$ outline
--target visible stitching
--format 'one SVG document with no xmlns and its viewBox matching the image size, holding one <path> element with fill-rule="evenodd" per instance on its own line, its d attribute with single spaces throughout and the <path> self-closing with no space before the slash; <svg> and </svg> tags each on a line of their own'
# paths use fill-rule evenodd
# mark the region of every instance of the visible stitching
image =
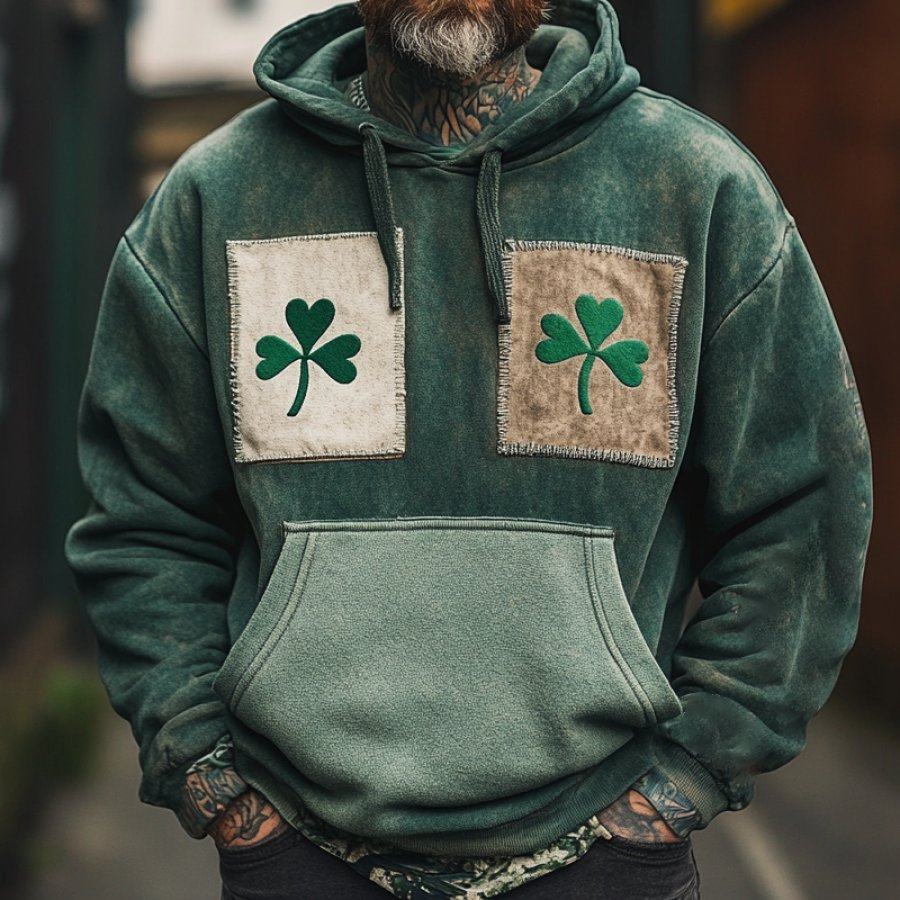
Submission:
<svg viewBox="0 0 900 900">
<path fill-rule="evenodd" d="M 229 383 L 231 391 L 232 433 L 233 446 L 236 460 L 243 461 L 244 457 L 241 418 L 241 407 L 239 389 L 238 364 L 238 338 L 240 315 L 237 284 L 238 278 L 238 266 L 232 243 L 226 241 L 226 255 L 227 285 L 229 305 Z"/>
<path fill-rule="evenodd" d="M 584 538 L 583 543 L 585 562 L 585 571 L 595 616 L 610 654 L 632 691 L 635 698 L 641 707 L 645 720 L 655 720 L 655 709 L 647 693 L 630 667 L 616 641 L 599 592 L 594 555 L 588 538 Z"/>
<path fill-rule="evenodd" d="M 398 517 L 394 519 L 340 520 L 311 520 L 304 522 L 283 522 L 283 534 L 325 531 L 461 530 L 487 530 L 563 534 L 588 537 L 615 538 L 614 530 L 607 527 L 545 520 L 525 519 L 508 519 L 501 517 Z"/>
<path fill-rule="evenodd" d="M 785 226 L 781 244 L 775 258 L 758 280 L 735 301 L 712 328 L 711 332 L 702 349 L 706 351 L 720 330 L 733 313 L 766 282 L 783 260 L 783 256 L 789 235 L 797 226 L 792 218 Z"/>
<path fill-rule="evenodd" d="M 667 388 L 669 399 L 669 429 L 668 438 L 670 458 L 673 464 L 677 454 L 680 431 L 680 415 L 677 391 L 678 334 L 678 323 L 688 263 L 682 258 L 673 264 L 673 290 L 668 319 L 669 329 L 669 355 L 667 371 Z"/>
<path fill-rule="evenodd" d="M 232 707 L 236 713 L 243 697 L 252 682 L 280 642 L 297 608 L 312 561 L 315 545 L 314 534 L 309 534 L 306 541 L 288 599 L 276 625 L 267 637 L 259 651 L 238 682 L 232 695 Z"/>
<path fill-rule="evenodd" d="M 193 335 L 168 297 L 161 284 L 145 262 L 126 233 L 123 237 L 123 242 L 141 269 L 150 281 L 163 301 L 191 342 L 204 358 L 209 362 L 209 356 L 206 350 Z"/>
<path fill-rule="evenodd" d="M 507 444 L 506 439 L 508 428 L 510 381 L 510 372 L 509 361 L 511 352 L 512 340 L 511 325 L 498 325 L 498 390 L 497 409 L 498 431 L 498 448 Z"/>
<path fill-rule="evenodd" d="M 498 452 L 502 452 L 501 447 L 507 443 L 506 438 L 508 427 L 510 383 L 510 359 L 512 343 L 511 323 L 498 325 L 498 382 L 497 411 L 498 433 Z M 508 248 L 501 256 L 501 264 L 508 311 L 511 321 L 512 305 L 514 296 L 514 272 L 511 253 Z"/>
<path fill-rule="evenodd" d="M 680 262 L 687 266 L 687 260 L 683 257 L 673 254 L 663 254 L 604 244 L 567 241 L 522 241 L 510 239 L 504 242 L 508 252 L 519 252 L 551 250 L 585 250 L 595 253 L 605 253 L 643 262 L 662 263 L 673 265 Z"/>
<path fill-rule="evenodd" d="M 328 454 L 322 454 L 303 456 L 282 455 L 272 456 L 256 456 L 251 459 L 235 457 L 235 461 L 243 464 L 250 465 L 257 463 L 296 463 L 313 462 L 329 460 L 378 459 L 393 459 L 401 457 L 404 451 L 404 447 L 381 449 L 370 451 L 338 451 Z"/>
<path fill-rule="evenodd" d="M 603 244 L 563 241 L 521 241 L 509 239 L 505 242 L 506 250 L 502 259 L 504 278 L 511 311 L 515 296 L 512 253 L 547 250 L 584 250 L 594 253 L 603 253 L 643 262 L 671 265 L 673 269 L 673 285 L 668 314 L 668 333 L 667 386 L 668 406 L 667 441 L 669 449 L 669 457 L 654 456 L 619 450 L 588 448 L 572 445 L 512 442 L 507 441 L 510 381 L 509 363 L 512 341 L 511 325 L 500 326 L 498 330 L 499 356 L 498 389 L 498 452 L 505 455 L 523 455 L 545 457 L 559 457 L 631 464 L 649 468 L 673 468 L 677 454 L 680 428 L 680 416 L 677 392 L 678 322 L 688 264 L 686 258 L 673 254 L 661 254 Z"/>
<path fill-rule="evenodd" d="M 365 451 L 338 451 L 333 453 L 299 456 L 284 454 L 246 458 L 244 454 L 241 419 L 241 403 L 238 374 L 238 337 L 240 318 L 237 288 L 238 267 L 234 248 L 270 244 L 353 238 L 377 238 L 377 231 L 285 236 L 265 239 L 227 240 L 226 245 L 230 315 L 230 347 L 229 380 L 231 390 L 232 438 L 235 462 L 242 464 L 288 462 L 310 462 L 347 459 L 386 459 L 399 458 L 405 453 L 406 433 L 405 336 L 405 302 L 401 306 L 394 332 L 395 389 L 395 408 L 394 447 Z M 396 237 L 400 270 L 400 296 L 405 301 L 405 251 L 403 228 L 396 227 Z"/>
<path fill-rule="evenodd" d="M 394 331 L 395 400 L 395 417 L 394 452 L 401 455 L 405 452 L 406 444 L 406 372 L 405 349 L 405 310 L 406 306 L 405 287 L 405 247 L 403 229 L 397 226 L 396 236 L 399 270 L 399 288 L 401 300 L 400 310 L 396 311 L 397 318 Z"/>
<path fill-rule="evenodd" d="M 397 246 L 397 250 L 399 267 L 399 287 L 401 295 L 401 299 L 405 301 L 405 256 L 404 233 L 402 228 L 398 226 L 395 229 L 395 241 Z"/>
<path fill-rule="evenodd" d="M 325 329 L 326 335 L 335 317 L 335 305 L 329 298 L 320 298 L 310 307 L 302 298 L 288 301 L 284 313 L 298 344 L 287 343 L 278 335 L 265 335 L 256 343 L 256 354 L 264 361 L 256 367 L 257 379 L 278 377 L 296 362 L 301 360 L 300 373 L 293 402 L 287 413 L 290 418 L 299 414 L 308 395 L 314 365 L 334 381 L 340 381 L 332 370 L 330 359 L 323 360 L 317 356 L 319 351 L 314 349 L 320 340 L 325 337 L 316 326 L 315 320 L 307 317 L 322 309 L 327 320 Z M 349 363 L 349 358 L 357 353 L 361 347 L 361 340 L 357 334 L 348 331 L 334 337 L 319 349 L 325 349 L 342 341 L 344 349 L 339 356 Z M 339 383 L 351 383 L 356 379 L 358 372 L 354 367 L 349 379 Z M 265 366 L 267 371 L 261 371 L 259 366 Z"/>
<path fill-rule="evenodd" d="M 505 455 L 525 455 L 541 457 L 559 457 L 575 459 L 588 459 L 599 461 L 631 464 L 653 469 L 672 468 L 675 464 L 675 460 L 671 458 L 639 454 L 629 451 L 586 448 L 573 445 L 563 445 L 528 443 L 504 442 L 498 442 L 498 451 Z"/>
<path fill-rule="evenodd" d="M 306 235 L 294 235 L 262 239 L 231 239 L 226 241 L 226 246 L 251 246 L 282 243 L 310 241 L 323 241 L 339 239 L 367 237 L 377 237 L 377 232 L 373 231 L 342 232 Z M 397 230 L 402 233 L 402 229 L 398 228 Z"/>
</svg>

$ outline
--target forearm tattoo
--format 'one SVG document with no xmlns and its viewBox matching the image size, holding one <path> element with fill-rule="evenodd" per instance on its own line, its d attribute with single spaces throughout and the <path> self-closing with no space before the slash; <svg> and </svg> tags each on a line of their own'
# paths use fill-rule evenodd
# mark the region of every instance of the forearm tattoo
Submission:
<svg viewBox="0 0 900 900">
<path fill-rule="evenodd" d="M 412 66 L 400 66 L 381 46 L 369 46 L 369 61 L 365 84 L 365 92 L 369 107 L 374 113 L 433 145 L 446 146 L 469 143 L 514 103 L 520 102 L 532 92 L 542 73 L 528 65 L 523 47 L 474 78 L 458 78 L 430 73 L 426 76 Z"/>
<path fill-rule="evenodd" d="M 660 816 L 655 809 L 643 795 L 634 790 L 630 790 L 598 814 L 599 821 L 613 834 L 630 840 L 651 843 L 673 842 L 681 839 Z"/>
</svg>

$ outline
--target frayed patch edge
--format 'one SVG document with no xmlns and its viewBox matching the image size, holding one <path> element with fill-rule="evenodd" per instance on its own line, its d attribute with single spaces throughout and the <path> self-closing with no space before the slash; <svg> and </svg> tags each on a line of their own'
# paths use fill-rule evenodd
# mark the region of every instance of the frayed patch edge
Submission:
<svg viewBox="0 0 900 900">
<path fill-rule="evenodd" d="M 226 239 L 226 251 L 231 254 L 231 248 L 283 243 L 319 241 L 354 238 L 377 238 L 377 231 L 350 231 L 346 232 L 339 232 L 305 235 L 290 235 L 270 238 L 250 239 Z M 397 230 L 402 238 L 402 229 L 398 227 Z"/>
<path fill-rule="evenodd" d="M 392 459 L 404 457 L 405 451 L 405 445 L 394 448 L 386 448 L 369 451 L 336 451 L 332 453 L 302 456 L 286 455 L 242 457 L 235 457 L 235 462 L 244 464 L 265 463 L 296 463 L 317 462 L 329 460 L 349 460 Z"/>
<path fill-rule="evenodd" d="M 294 462 L 312 462 L 329 460 L 376 459 L 393 459 L 403 457 L 406 451 L 406 382 L 405 359 L 405 244 L 403 228 L 397 226 L 395 233 L 400 269 L 401 308 L 392 312 L 398 316 L 394 329 L 395 408 L 394 446 L 379 448 L 369 451 L 337 451 L 333 453 L 299 456 L 292 455 L 248 456 L 244 453 L 238 370 L 238 343 L 240 319 L 240 307 L 238 299 L 238 268 L 235 250 L 239 247 L 284 243 L 353 238 L 377 238 L 377 231 L 343 232 L 309 235 L 299 235 L 262 239 L 230 239 L 225 241 L 226 249 L 227 287 L 229 306 L 229 368 L 230 406 L 232 417 L 232 441 L 234 462 L 242 464 Z"/>
<path fill-rule="evenodd" d="M 667 442 L 669 447 L 669 456 L 653 456 L 621 450 L 582 447 L 574 445 L 511 442 L 506 439 L 508 428 L 510 379 L 509 363 L 512 341 L 511 324 L 498 326 L 498 388 L 497 411 L 498 433 L 497 449 L 500 454 L 583 459 L 630 464 L 650 468 L 673 468 L 676 460 L 680 433 L 680 415 L 677 390 L 678 323 L 688 263 L 687 258 L 674 254 L 661 254 L 604 244 L 566 241 L 525 241 L 509 239 L 504 242 L 505 250 L 502 257 L 504 279 L 511 317 L 513 312 L 514 288 L 513 253 L 552 250 L 575 250 L 612 255 L 641 262 L 669 265 L 673 268 L 672 290 L 667 318 L 668 330 L 667 388 L 668 404 Z"/>
<path fill-rule="evenodd" d="M 229 385 L 231 393 L 230 402 L 232 417 L 232 440 L 235 461 L 244 461 L 243 438 L 241 423 L 241 406 L 238 371 L 238 340 L 241 309 L 238 298 L 238 269 L 233 242 L 226 241 L 226 252 L 227 284 L 229 308 Z"/>
<path fill-rule="evenodd" d="M 685 269 L 688 264 L 687 258 L 674 254 L 662 254 L 605 244 L 598 243 L 563 241 L 525 241 L 509 239 L 504 242 L 505 249 L 504 260 L 513 253 L 518 252 L 571 250 L 578 250 L 617 256 L 628 259 L 650 263 L 671 264 L 674 268 L 681 264 Z"/>
<path fill-rule="evenodd" d="M 587 448 L 574 445 L 561 445 L 530 443 L 519 443 L 502 440 L 498 442 L 498 452 L 503 455 L 521 455 L 541 457 L 554 457 L 622 463 L 657 469 L 674 467 L 675 460 L 669 457 L 649 456 L 619 450 Z"/>
<path fill-rule="evenodd" d="M 400 308 L 391 312 L 397 316 L 394 328 L 395 411 L 394 448 L 398 455 L 405 454 L 406 444 L 406 361 L 405 357 L 406 345 L 405 340 L 406 326 L 405 311 L 406 307 L 405 284 L 405 245 L 403 229 L 397 226 L 395 230 L 399 269 Z"/>
</svg>

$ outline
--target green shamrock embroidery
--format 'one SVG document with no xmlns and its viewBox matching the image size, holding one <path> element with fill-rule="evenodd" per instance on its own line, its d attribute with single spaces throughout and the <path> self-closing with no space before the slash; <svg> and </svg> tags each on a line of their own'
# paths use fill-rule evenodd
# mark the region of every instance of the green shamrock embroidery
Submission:
<svg viewBox="0 0 900 900">
<path fill-rule="evenodd" d="M 610 297 L 599 303 L 594 296 L 585 294 L 578 297 L 575 304 L 577 316 L 588 339 L 588 344 L 583 340 L 569 320 L 558 314 L 548 314 L 542 317 L 541 327 L 548 339 L 539 342 L 535 349 L 536 356 L 542 363 L 555 364 L 583 354 L 586 358 L 580 370 L 578 385 L 579 404 L 583 414 L 591 415 L 593 411 L 589 400 L 589 381 L 595 361 L 601 358 L 622 384 L 632 388 L 639 386 L 644 378 L 640 365 L 649 359 L 649 348 L 643 341 L 625 340 L 612 344 L 601 350 L 601 346 L 621 324 L 624 314 L 623 305 Z"/>
<path fill-rule="evenodd" d="M 285 319 L 303 350 L 298 350 L 280 337 L 271 335 L 261 338 L 256 345 L 256 352 L 262 358 L 255 370 L 260 379 L 267 380 L 273 378 L 294 362 L 301 361 L 300 380 L 296 396 L 287 416 L 297 416 L 304 402 L 309 384 L 309 363 L 314 362 L 324 370 L 332 379 L 341 384 L 350 384 L 357 376 L 357 368 L 349 359 L 357 354 L 361 347 L 360 338 L 353 334 L 340 335 L 313 352 L 313 348 L 331 324 L 335 315 L 335 306 L 329 299 L 321 298 L 309 307 L 304 299 L 290 300 L 285 311 Z"/>
</svg>

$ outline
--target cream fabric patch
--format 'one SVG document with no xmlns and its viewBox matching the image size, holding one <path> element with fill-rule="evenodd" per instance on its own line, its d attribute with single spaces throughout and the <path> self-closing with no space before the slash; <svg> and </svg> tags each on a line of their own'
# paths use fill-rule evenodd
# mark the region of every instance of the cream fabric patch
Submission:
<svg viewBox="0 0 900 900">
<path fill-rule="evenodd" d="M 405 309 L 390 309 L 388 274 L 375 232 L 290 237 L 268 240 L 227 242 L 231 327 L 231 378 L 235 461 L 243 462 L 403 456 L 405 448 Z M 397 229 L 397 240 L 402 262 L 403 234 Z"/>
<path fill-rule="evenodd" d="M 503 259 L 512 323 L 500 327 L 500 366 L 498 384 L 498 451 L 503 454 L 570 457 L 621 462 L 657 468 L 674 466 L 679 428 L 676 389 L 677 322 L 687 261 L 679 256 L 653 254 L 596 244 L 508 241 Z"/>
</svg>

